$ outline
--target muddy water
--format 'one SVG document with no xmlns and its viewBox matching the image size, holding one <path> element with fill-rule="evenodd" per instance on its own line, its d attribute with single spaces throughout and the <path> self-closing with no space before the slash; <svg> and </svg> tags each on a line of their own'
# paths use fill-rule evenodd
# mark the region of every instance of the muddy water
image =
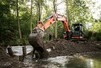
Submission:
<svg viewBox="0 0 101 68">
<path fill-rule="evenodd" d="M 77 54 L 73 56 L 63 56 L 51 57 L 46 60 L 46 59 L 41 60 L 37 60 L 33 59 L 33 61 L 31 55 L 27 55 L 25 58 L 23 63 L 24 63 L 26 67 L 31 68 L 101 68 L 101 53 L 97 52 L 95 53 L 91 53 L 81 54 Z M 31 47 L 28 47 L 28 51 L 30 51 Z M 19 53 L 21 53 L 20 51 Z"/>
<path fill-rule="evenodd" d="M 46 59 L 48 60 L 43 59 L 45 60 L 33 60 L 33 62 L 30 56 L 26 56 L 26 60 L 25 58 L 24 63 L 28 68 L 34 68 L 32 67 L 37 68 L 101 68 L 101 56 L 97 56 L 99 53 L 97 53 L 97 55 L 94 53 L 93 55 L 93 53 L 89 55 L 82 55 L 84 56 L 79 55 L 69 56 L 59 56 L 51 58 Z"/>
</svg>

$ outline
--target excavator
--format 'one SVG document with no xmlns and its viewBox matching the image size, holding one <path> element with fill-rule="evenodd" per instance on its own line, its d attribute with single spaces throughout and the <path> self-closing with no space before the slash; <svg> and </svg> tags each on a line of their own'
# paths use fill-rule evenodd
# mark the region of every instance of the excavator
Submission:
<svg viewBox="0 0 101 68">
<path fill-rule="evenodd" d="M 73 30 L 73 31 L 70 30 L 67 19 L 66 18 L 64 15 L 61 15 L 56 13 L 54 14 L 49 17 L 48 18 L 45 24 L 44 24 L 40 21 L 38 22 L 36 26 L 33 30 L 31 34 L 29 36 L 29 43 L 33 46 L 34 50 L 33 48 L 33 54 L 34 54 L 36 50 L 38 52 L 38 56 L 37 54 L 38 58 L 42 59 L 40 58 L 47 58 L 48 57 L 48 53 L 44 46 L 43 38 L 45 34 L 44 35 L 45 30 L 57 21 L 61 21 L 64 27 L 65 33 L 65 37 L 64 38 L 68 40 L 72 38 L 75 39 L 81 39 L 82 37 L 82 33 L 81 29 L 82 25 L 78 23 L 79 24 L 73 24 L 73 28 L 72 26 Z"/>
</svg>

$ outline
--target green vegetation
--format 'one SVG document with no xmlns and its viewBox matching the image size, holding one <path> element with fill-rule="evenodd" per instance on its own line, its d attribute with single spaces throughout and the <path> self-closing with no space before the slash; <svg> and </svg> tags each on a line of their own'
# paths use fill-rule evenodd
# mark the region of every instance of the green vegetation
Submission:
<svg viewBox="0 0 101 68">
<path fill-rule="evenodd" d="M 52 12 L 54 12 L 54 8 L 52 4 L 50 7 L 49 3 L 50 4 L 54 2 L 54 0 L 46 1 L 48 0 L 33 0 L 35 1 L 31 0 L 0 0 L 0 45 L 10 45 L 21 44 L 25 43 L 23 44 L 28 44 L 28 37 L 33 28 L 35 27 L 38 20 L 43 21 L 50 15 L 51 15 Z M 88 29 L 87 30 L 85 26 L 84 29 L 84 33 L 87 35 L 85 36 L 91 40 L 101 40 L 101 20 L 99 19 L 94 19 L 90 11 L 89 10 L 88 6 L 86 6 L 86 4 L 87 0 L 69 0 L 67 1 L 69 2 L 65 2 L 68 0 L 61 0 L 62 1 L 60 4 L 64 2 L 65 3 L 67 3 L 64 5 L 67 7 L 65 13 L 66 14 L 61 14 L 69 17 L 67 17 L 68 19 L 70 27 L 73 23 L 75 23 L 79 22 L 84 24 L 84 26 L 86 22 L 88 22 L 92 23 L 92 27 Z M 63 34 L 63 28 L 62 23 L 57 23 L 57 27 L 58 33 L 57 37 L 60 38 L 62 38 Z M 51 26 L 48 30 L 47 28 L 47 32 L 53 34 L 54 37 L 54 26 Z M 19 34 L 22 36 L 20 39 Z M 21 33 L 19 33 L 19 31 L 20 28 Z M 18 23 L 18 19 L 19 21 L 19 26 Z M 20 26 L 21 28 L 17 27 Z M 18 3 L 18 7 L 17 5 Z M 56 5 L 55 7 L 57 7 Z M 18 14 L 18 16 L 16 15 Z M 93 4 L 94 6 L 94 3 Z M 18 10 L 18 13 L 17 12 Z"/>
</svg>

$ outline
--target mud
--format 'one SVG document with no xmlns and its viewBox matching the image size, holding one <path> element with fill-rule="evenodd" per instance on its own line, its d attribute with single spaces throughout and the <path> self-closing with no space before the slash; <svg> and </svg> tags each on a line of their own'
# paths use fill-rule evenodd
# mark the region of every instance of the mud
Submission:
<svg viewBox="0 0 101 68">
<path fill-rule="evenodd" d="M 80 54 L 81 53 L 85 54 L 91 52 L 101 52 L 101 42 L 99 41 L 100 42 L 96 41 L 88 41 L 90 42 L 86 41 L 79 41 L 77 42 L 76 40 L 76 42 L 68 40 L 62 39 L 55 39 L 53 40 L 52 40 L 45 45 L 45 48 L 48 50 L 50 50 L 49 55 L 49 57 L 62 56 L 74 55 L 78 53 Z"/>
<path fill-rule="evenodd" d="M 3 48 L 0 47 L 0 68 L 26 68 L 23 63 L 22 63 L 18 61 L 13 57 L 10 57 Z"/>
</svg>

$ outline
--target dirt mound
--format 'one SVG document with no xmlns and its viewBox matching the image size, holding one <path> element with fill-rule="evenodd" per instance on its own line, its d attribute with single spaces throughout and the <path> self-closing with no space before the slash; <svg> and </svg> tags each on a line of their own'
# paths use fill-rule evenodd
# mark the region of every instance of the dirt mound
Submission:
<svg viewBox="0 0 101 68">
<path fill-rule="evenodd" d="M 49 55 L 51 57 L 60 56 L 73 55 L 77 53 L 81 53 L 94 52 L 101 52 L 101 48 L 100 50 L 98 47 L 97 48 L 95 44 L 98 43 L 97 44 L 99 43 L 97 41 L 94 45 L 94 43 L 90 42 L 84 42 L 80 41 L 78 42 L 74 42 L 69 40 L 61 39 L 55 39 L 53 40 L 52 40 L 45 45 L 45 48 L 48 50 L 50 50 Z"/>
<path fill-rule="evenodd" d="M 0 68 L 25 68 L 24 64 L 14 59 L 7 54 L 4 49 L 0 47 Z"/>
</svg>

